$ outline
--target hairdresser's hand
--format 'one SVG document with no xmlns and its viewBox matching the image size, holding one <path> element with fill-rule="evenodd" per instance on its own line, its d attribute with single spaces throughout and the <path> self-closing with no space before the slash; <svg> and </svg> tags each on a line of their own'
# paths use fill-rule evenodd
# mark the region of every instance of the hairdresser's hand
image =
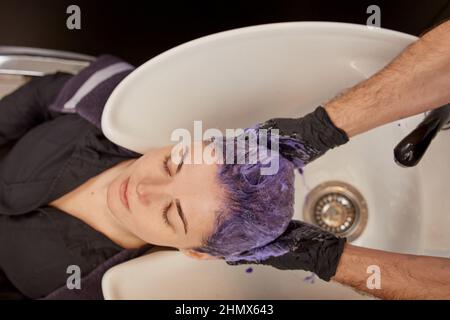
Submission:
<svg viewBox="0 0 450 320">
<path fill-rule="evenodd" d="M 231 265 L 248 264 L 258 264 L 269 265 L 282 270 L 303 270 L 313 272 L 321 279 L 328 281 L 335 275 L 338 264 L 346 242 L 346 238 L 340 238 L 316 226 L 296 220 L 292 220 L 284 233 L 273 242 L 267 245 L 279 248 L 288 248 L 288 252 L 282 255 L 268 258 L 264 260 L 255 262 L 240 260 L 226 263 Z"/>
<path fill-rule="evenodd" d="M 292 144 L 280 143 L 280 150 L 281 154 L 290 160 L 294 158 L 302 161 L 304 165 L 319 157 L 330 149 L 345 143 L 349 140 L 347 134 L 342 130 L 336 127 L 328 116 L 327 112 L 323 107 L 319 106 L 316 110 L 300 118 L 273 118 L 263 123 L 258 127 L 261 129 L 278 129 L 280 137 L 290 138 L 299 142 L 300 146 L 292 146 Z"/>
</svg>

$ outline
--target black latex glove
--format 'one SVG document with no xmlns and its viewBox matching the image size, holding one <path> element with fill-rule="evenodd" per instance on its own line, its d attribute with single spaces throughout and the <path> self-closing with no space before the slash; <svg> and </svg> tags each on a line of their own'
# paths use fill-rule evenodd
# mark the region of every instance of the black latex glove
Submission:
<svg viewBox="0 0 450 320">
<path fill-rule="evenodd" d="M 304 146 L 305 150 L 302 150 L 280 143 L 280 153 L 288 159 L 299 158 L 305 165 L 324 154 L 328 150 L 343 144 L 349 140 L 347 134 L 342 130 L 336 127 L 331 120 L 323 107 L 319 106 L 312 112 L 301 118 L 273 118 L 261 124 L 258 128 L 265 129 L 279 129 L 279 136 L 292 138 L 298 141 Z"/>
<path fill-rule="evenodd" d="M 337 237 L 331 233 L 313 225 L 296 220 L 292 220 L 286 230 L 275 242 L 279 243 L 281 246 L 289 248 L 289 252 L 283 255 L 276 257 L 271 257 L 263 261 L 255 262 L 242 260 L 234 262 L 226 262 L 231 265 L 248 264 L 256 264 L 269 265 L 282 270 L 303 270 L 313 272 L 321 279 L 328 281 L 335 275 L 338 264 L 347 239 Z"/>
</svg>

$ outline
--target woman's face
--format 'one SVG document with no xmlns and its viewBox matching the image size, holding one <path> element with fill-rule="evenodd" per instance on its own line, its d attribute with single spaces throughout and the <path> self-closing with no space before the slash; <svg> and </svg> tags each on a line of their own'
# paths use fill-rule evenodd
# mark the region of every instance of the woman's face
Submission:
<svg viewBox="0 0 450 320">
<path fill-rule="evenodd" d="M 185 159 L 178 164 L 172 162 L 171 156 L 172 146 L 151 150 L 133 162 L 108 186 L 107 201 L 110 211 L 123 226 L 136 236 L 148 243 L 185 249 L 201 246 L 202 240 L 213 232 L 217 213 L 223 200 L 223 191 L 218 183 L 217 176 L 218 164 L 194 164 L 193 158 L 194 150 L 203 147 L 203 143 L 195 143 L 180 153 L 180 157 L 184 155 Z"/>
</svg>

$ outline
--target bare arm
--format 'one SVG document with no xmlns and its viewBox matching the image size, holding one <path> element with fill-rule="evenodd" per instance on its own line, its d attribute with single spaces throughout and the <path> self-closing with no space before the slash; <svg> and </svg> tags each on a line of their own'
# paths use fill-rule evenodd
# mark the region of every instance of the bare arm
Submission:
<svg viewBox="0 0 450 320">
<path fill-rule="evenodd" d="M 411 255 L 394 253 L 383 251 L 359 247 L 347 244 L 345 247 L 338 266 L 336 274 L 332 279 L 342 284 L 350 286 L 357 290 L 370 294 L 383 299 L 450 299 L 450 259 L 444 258 Z M 374 265 L 380 267 L 380 289 L 369 289 L 367 285 L 367 280 L 371 274 L 367 272 L 367 268 Z"/>
<path fill-rule="evenodd" d="M 409 46 L 389 64 L 370 78 L 337 96 L 325 105 L 326 110 L 334 124 L 346 132 L 351 137 L 387 123 L 423 112 L 450 103 L 450 20 L 424 34 L 419 40 Z M 450 299 L 450 259 L 433 257 L 400 254 L 346 245 L 333 280 L 383 299 Z M 366 269 L 372 265 L 379 266 L 381 273 L 381 289 L 368 289 L 366 281 L 370 275 Z"/>
<path fill-rule="evenodd" d="M 325 108 L 334 124 L 346 132 L 349 137 L 359 134 L 381 125 L 439 107 L 450 102 L 450 20 L 428 32 L 408 47 L 388 65 L 368 79 L 360 83 L 349 90 L 344 92 L 325 104 Z"/>
</svg>

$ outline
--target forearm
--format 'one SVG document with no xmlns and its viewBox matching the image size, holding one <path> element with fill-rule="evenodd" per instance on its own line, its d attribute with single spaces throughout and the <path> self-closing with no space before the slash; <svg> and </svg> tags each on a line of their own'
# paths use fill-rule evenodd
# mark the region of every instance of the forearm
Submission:
<svg viewBox="0 0 450 320">
<path fill-rule="evenodd" d="M 433 257 L 401 254 L 353 246 L 347 244 L 344 250 L 339 263 L 336 274 L 332 279 L 342 284 L 350 286 L 359 291 L 367 293 L 379 298 L 386 299 L 450 299 L 450 259 Z M 380 271 L 380 289 L 370 289 L 367 284 L 367 280 L 373 274 L 368 272 L 368 266 L 378 266 Z"/>
<path fill-rule="evenodd" d="M 450 20 L 424 34 L 420 39 L 409 46 L 389 64 L 371 77 L 339 95 L 324 105 L 331 119 L 336 126 L 344 131 L 351 137 L 387 123 L 420 113 L 450 103 Z"/>
</svg>

